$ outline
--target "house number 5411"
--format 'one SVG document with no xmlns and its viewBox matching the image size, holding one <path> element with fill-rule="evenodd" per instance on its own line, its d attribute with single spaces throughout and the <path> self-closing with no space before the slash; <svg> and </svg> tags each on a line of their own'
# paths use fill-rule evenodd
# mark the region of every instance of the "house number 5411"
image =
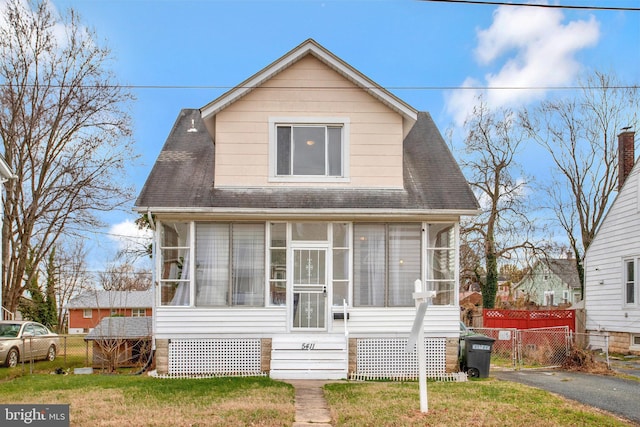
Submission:
<svg viewBox="0 0 640 427">
<path fill-rule="evenodd" d="M 302 350 L 313 350 L 315 347 L 315 343 L 302 343 Z"/>
</svg>

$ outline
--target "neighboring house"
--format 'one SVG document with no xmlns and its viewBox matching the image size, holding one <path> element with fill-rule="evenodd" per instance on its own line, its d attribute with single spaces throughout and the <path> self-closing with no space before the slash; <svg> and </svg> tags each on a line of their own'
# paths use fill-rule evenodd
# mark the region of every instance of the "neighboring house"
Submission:
<svg viewBox="0 0 640 427">
<path fill-rule="evenodd" d="M 2 155 L 0 155 L 0 184 L 4 184 L 6 182 L 10 179 L 18 178 L 13 172 Z M 9 319 L 15 319 L 15 313 L 12 313 L 6 310 L 4 307 L 2 299 L 2 291 L 4 288 L 4 283 L 1 282 L 2 279 L 0 279 L 0 320 Z M 4 207 L 2 203 L 4 201 L 4 197 L 0 197 L 0 212 L 4 212 Z M 3 226 L 4 215 L 0 215 L 0 230 Z M 0 253 L 3 253 L 2 248 L 2 240 L 0 240 Z M 0 270 L 2 266 L 0 263 Z"/>
<path fill-rule="evenodd" d="M 528 297 L 529 301 L 541 306 L 551 307 L 561 305 L 570 305 L 581 301 L 581 294 L 580 283 L 575 259 L 552 259 L 542 258 L 536 262 L 532 268 L 514 288 L 516 298 Z"/>
<path fill-rule="evenodd" d="M 170 375 L 267 373 L 274 378 L 397 377 L 417 373 L 416 355 L 404 351 L 416 312 L 413 296 L 415 279 L 421 279 L 435 295 L 424 319 L 430 374 L 435 375 L 456 369 L 459 332 L 459 217 L 478 213 L 477 201 L 429 114 L 414 109 L 312 40 L 308 40 L 201 109 L 182 109 L 136 202 L 136 211 L 147 214 L 155 231 L 154 254 L 156 304 L 154 322 L 157 373 Z"/>
<path fill-rule="evenodd" d="M 586 324 L 590 345 L 594 348 L 605 348 L 608 340 L 608 351 L 615 352 L 640 354 L 640 169 L 634 155 L 635 132 L 625 131 L 618 136 L 619 144 L 619 184 L 618 193 L 585 254 L 585 298 Z"/>
<path fill-rule="evenodd" d="M 113 316 L 126 317 L 152 317 L 153 293 L 150 291 L 88 291 L 70 300 L 66 306 L 68 313 L 68 334 L 81 334 L 89 332 L 104 318 Z"/>
<path fill-rule="evenodd" d="M 119 367 L 128 367 L 142 365 L 148 361 L 151 353 L 152 317 L 106 317 L 83 339 L 92 345 L 92 366 L 112 370 Z"/>
</svg>

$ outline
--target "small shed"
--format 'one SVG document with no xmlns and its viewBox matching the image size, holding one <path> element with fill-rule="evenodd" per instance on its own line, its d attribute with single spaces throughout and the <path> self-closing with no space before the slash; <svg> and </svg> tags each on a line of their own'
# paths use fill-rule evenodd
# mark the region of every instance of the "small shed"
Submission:
<svg viewBox="0 0 640 427">
<path fill-rule="evenodd" d="M 84 338 L 87 343 L 92 345 L 92 361 L 93 367 L 106 368 L 111 371 L 121 367 L 130 367 L 143 365 L 148 361 L 151 354 L 152 317 L 108 317 L 102 319 L 98 325 Z"/>
</svg>

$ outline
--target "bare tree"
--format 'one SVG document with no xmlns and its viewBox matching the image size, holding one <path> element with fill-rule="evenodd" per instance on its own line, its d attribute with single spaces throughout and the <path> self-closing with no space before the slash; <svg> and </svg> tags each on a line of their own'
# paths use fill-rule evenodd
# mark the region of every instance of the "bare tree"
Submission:
<svg viewBox="0 0 640 427">
<path fill-rule="evenodd" d="M 580 280 L 582 292 L 584 292 L 584 277 L 583 258 L 613 199 L 617 186 L 617 135 L 625 126 L 637 126 L 640 102 L 637 87 L 623 87 L 614 75 L 596 71 L 581 82 L 581 91 L 572 97 L 542 102 L 538 108 L 522 117 L 532 138 L 545 147 L 553 160 L 555 172 L 552 179 L 546 187 L 548 206 L 553 212 L 557 222 L 566 234 L 571 249 L 577 261 L 577 270 Z"/>
<path fill-rule="evenodd" d="M 76 239 L 75 240 L 59 242 L 56 246 L 55 256 L 55 260 L 58 276 L 56 280 L 56 295 L 58 306 L 58 331 L 63 331 L 66 324 L 65 311 L 65 307 L 70 300 L 83 292 L 83 291 L 96 288 L 94 282 L 91 276 L 87 271 L 86 256 L 86 250 L 82 240 Z"/>
<path fill-rule="evenodd" d="M 479 103 L 465 123 L 466 136 L 465 141 L 465 155 L 461 163 L 471 186 L 480 202 L 482 213 L 468 222 L 462 225 L 461 235 L 463 242 L 476 252 L 482 254 L 486 276 L 482 285 L 483 303 L 484 308 L 493 308 L 497 291 L 499 264 L 501 260 L 510 259 L 527 250 L 535 250 L 535 246 L 530 240 L 530 236 L 534 229 L 534 224 L 527 215 L 526 188 L 529 182 L 516 160 L 516 156 L 525 137 L 523 130 L 515 123 L 515 114 L 509 110 L 491 111 L 483 100 L 479 98 Z"/>
<path fill-rule="evenodd" d="M 33 262 L 39 265 L 62 235 L 78 235 L 83 231 L 102 226 L 95 213 L 120 207 L 132 198 L 133 189 L 122 182 L 125 168 L 134 157 L 129 115 L 126 111 L 133 96 L 116 82 L 109 68 L 112 59 L 109 49 L 100 46 L 95 34 L 83 27 L 77 14 L 72 9 L 64 17 L 57 17 L 45 1 L 29 2 L 9 0 L 0 19 L 0 134 L 7 163 L 19 178 L 7 182 L 2 235 L 3 303 L 9 311 L 15 311 L 21 294 L 30 278 L 26 268 L 29 251 L 34 253 Z"/>
<path fill-rule="evenodd" d="M 150 289 L 152 280 L 151 277 L 151 272 L 143 269 L 137 269 L 131 264 L 126 263 L 117 265 L 112 264 L 107 267 L 105 271 L 99 273 L 99 281 L 103 289 L 109 291 L 144 291 Z"/>
</svg>

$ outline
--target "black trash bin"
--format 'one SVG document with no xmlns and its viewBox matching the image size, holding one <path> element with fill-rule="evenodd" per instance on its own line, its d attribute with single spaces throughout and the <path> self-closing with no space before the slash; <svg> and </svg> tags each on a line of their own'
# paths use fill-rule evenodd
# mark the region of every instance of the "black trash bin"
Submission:
<svg viewBox="0 0 640 427">
<path fill-rule="evenodd" d="M 467 373 L 469 377 L 486 378 L 489 376 L 492 347 L 495 340 L 492 338 L 482 335 L 470 335 L 465 337 L 465 352 L 464 369 Z"/>
</svg>

